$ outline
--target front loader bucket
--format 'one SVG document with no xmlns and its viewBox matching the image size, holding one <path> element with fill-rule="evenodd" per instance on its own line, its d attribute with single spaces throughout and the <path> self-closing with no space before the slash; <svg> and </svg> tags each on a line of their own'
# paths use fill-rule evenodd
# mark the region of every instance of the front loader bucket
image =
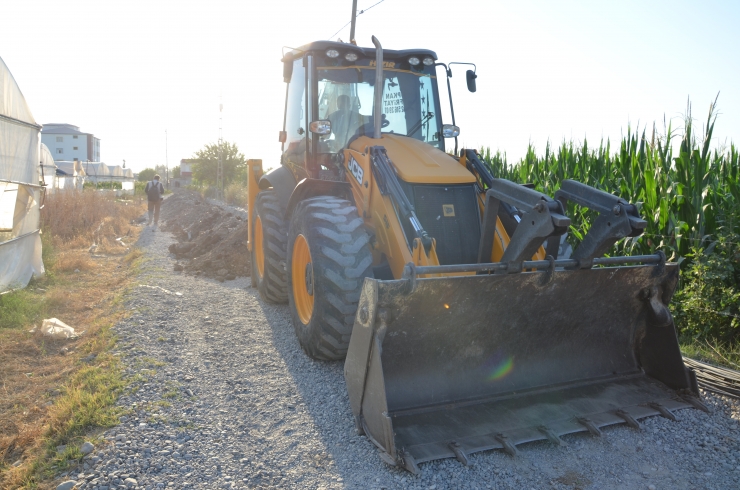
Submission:
<svg viewBox="0 0 740 490">
<path fill-rule="evenodd" d="M 521 273 L 392 280 L 365 279 L 346 360 L 345 374 L 351 405 L 359 429 L 379 447 L 384 461 L 417 472 L 417 463 L 453 456 L 466 464 L 468 453 L 501 448 L 514 455 L 517 444 L 545 439 L 561 444 L 559 436 L 585 430 L 599 436 L 601 427 L 622 422 L 639 428 L 638 419 L 656 414 L 672 418 L 672 410 L 692 406 L 701 407 L 694 375 L 683 364 L 673 321 L 667 307 L 679 277 L 676 264 L 651 265 L 570 270 L 554 269 Z"/>
</svg>

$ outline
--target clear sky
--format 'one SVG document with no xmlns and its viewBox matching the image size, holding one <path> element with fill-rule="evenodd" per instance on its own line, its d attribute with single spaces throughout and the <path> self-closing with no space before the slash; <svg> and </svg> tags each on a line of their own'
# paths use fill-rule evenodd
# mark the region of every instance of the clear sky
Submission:
<svg viewBox="0 0 740 490">
<path fill-rule="evenodd" d="M 464 68 L 458 67 L 452 80 L 456 120 L 461 129 L 461 143 L 471 147 L 487 146 L 507 152 L 510 162 L 524 155 L 529 140 L 542 152 L 546 142 L 588 138 L 593 146 L 603 137 L 617 141 L 630 123 L 643 125 L 672 118 L 678 127 L 690 97 L 695 118 L 703 123 L 710 103 L 719 91 L 720 114 L 715 134 L 720 142 L 740 141 L 740 1 L 634 1 L 564 0 L 560 1 L 386 0 L 358 17 L 357 38 L 360 45 L 371 46 L 370 35 L 376 35 L 387 49 L 426 48 L 436 51 L 441 61 L 468 61 L 478 64 L 478 91 L 472 95 L 465 90 Z M 282 46 L 296 46 L 329 37 L 350 19 L 351 0 L 292 1 L 197 1 L 127 0 L 123 2 L 68 0 L 3 0 L 0 53 L 21 88 L 38 123 L 70 123 L 101 138 L 102 161 L 115 166 L 125 160 L 134 171 L 165 163 L 165 129 L 168 135 L 169 166 L 218 138 L 219 103 L 223 101 L 223 138 L 236 143 L 247 158 L 262 158 L 267 167 L 278 166 L 285 91 L 281 66 Z M 358 10 L 372 6 L 378 0 L 358 0 Z M 336 36 L 348 41 L 349 25 Z M 443 111 L 443 122 L 451 123 L 448 112 Z"/>
</svg>

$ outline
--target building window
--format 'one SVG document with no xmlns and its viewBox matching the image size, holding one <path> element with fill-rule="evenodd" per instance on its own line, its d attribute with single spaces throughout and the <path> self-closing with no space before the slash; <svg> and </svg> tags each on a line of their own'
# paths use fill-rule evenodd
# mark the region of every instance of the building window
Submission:
<svg viewBox="0 0 740 490">
<path fill-rule="evenodd" d="M 56 148 L 56 153 L 59 154 L 63 154 L 63 148 Z"/>
<path fill-rule="evenodd" d="M 73 135 L 73 139 L 78 139 L 78 136 L 77 135 Z"/>
<path fill-rule="evenodd" d="M 78 150 L 78 147 L 73 147 L 73 150 Z"/>
<path fill-rule="evenodd" d="M 61 136 L 57 136 L 56 138 L 56 142 L 63 142 L 63 137 Z"/>
</svg>

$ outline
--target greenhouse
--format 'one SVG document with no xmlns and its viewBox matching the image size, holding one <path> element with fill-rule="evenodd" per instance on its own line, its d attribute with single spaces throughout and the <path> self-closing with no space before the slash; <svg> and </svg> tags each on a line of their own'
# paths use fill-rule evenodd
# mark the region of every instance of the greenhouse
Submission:
<svg viewBox="0 0 740 490">
<path fill-rule="evenodd" d="M 40 126 L 36 122 L 19 88 L 4 62 L 0 57 L 0 292 L 20 287 L 25 287 L 33 276 L 44 274 L 44 268 L 41 255 L 40 218 L 40 200 L 43 188 L 40 184 Z"/>
</svg>

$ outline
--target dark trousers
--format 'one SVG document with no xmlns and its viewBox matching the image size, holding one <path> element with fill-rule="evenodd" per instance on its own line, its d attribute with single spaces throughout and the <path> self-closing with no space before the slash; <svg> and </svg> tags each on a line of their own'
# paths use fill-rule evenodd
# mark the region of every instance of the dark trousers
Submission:
<svg viewBox="0 0 740 490">
<path fill-rule="evenodd" d="M 148 210 L 149 224 L 151 224 L 153 219 L 156 226 L 158 222 L 161 204 L 161 200 L 158 201 L 148 201 Z"/>
</svg>

